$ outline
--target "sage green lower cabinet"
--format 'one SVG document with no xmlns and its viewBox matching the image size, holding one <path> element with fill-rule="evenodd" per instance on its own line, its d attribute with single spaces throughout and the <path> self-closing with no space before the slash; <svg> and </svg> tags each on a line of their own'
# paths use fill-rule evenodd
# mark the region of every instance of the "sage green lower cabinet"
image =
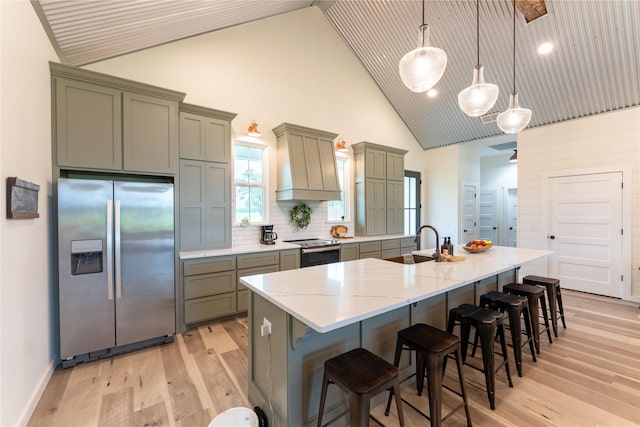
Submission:
<svg viewBox="0 0 640 427">
<path fill-rule="evenodd" d="M 359 259 L 359 243 L 352 243 L 350 244 L 341 244 L 340 251 L 340 261 L 342 262 L 355 260 Z"/>
<path fill-rule="evenodd" d="M 417 245 L 414 237 L 410 237 L 406 238 L 401 238 L 400 240 L 401 254 L 407 254 L 411 253 L 416 250 L 417 250 Z"/>
<path fill-rule="evenodd" d="M 236 285 L 237 281 L 236 270 L 236 256 L 221 256 L 183 261 L 182 269 L 183 277 L 184 309 L 184 323 L 188 325 L 237 313 L 237 294 Z"/>
<path fill-rule="evenodd" d="M 366 242 L 360 243 L 359 248 L 359 259 L 371 258 L 375 258 L 379 259 L 382 257 L 381 252 L 381 241 L 370 241 Z"/>
<path fill-rule="evenodd" d="M 393 239 L 389 240 L 381 240 L 381 255 L 382 259 L 386 259 L 396 257 L 400 255 L 400 239 Z"/>
<path fill-rule="evenodd" d="M 280 271 L 282 271 L 300 268 L 300 262 L 301 264 L 300 255 L 300 250 L 296 249 L 292 249 L 290 250 L 286 250 L 280 251 Z"/>
<path fill-rule="evenodd" d="M 248 307 L 249 290 L 239 282 L 240 277 L 269 273 L 296 268 L 300 268 L 300 252 L 298 248 L 289 250 L 273 251 L 234 255 L 229 255 L 192 259 L 182 261 L 182 277 L 184 301 L 184 324 L 187 326 L 228 316 L 246 312 Z"/>
</svg>

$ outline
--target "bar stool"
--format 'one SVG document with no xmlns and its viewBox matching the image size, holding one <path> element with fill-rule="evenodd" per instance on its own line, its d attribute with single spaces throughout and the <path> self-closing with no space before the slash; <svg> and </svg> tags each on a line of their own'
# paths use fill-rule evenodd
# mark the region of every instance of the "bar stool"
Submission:
<svg viewBox="0 0 640 427">
<path fill-rule="evenodd" d="M 508 361 L 504 330 L 502 313 L 488 308 L 482 308 L 469 304 L 463 304 L 449 310 L 448 333 L 452 333 L 456 324 L 460 325 L 461 335 L 460 333 L 462 359 L 465 364 L 471 325 L 476 328 L 476 333 L 479 334 L 483 361 L 483 368 L 467 365 L 484 372 L 487 393 L 491 409 L 495 409 L 495 372 L 504 365 L 509 387 L 513 387 Z M 497 336 L 500 341 L 503 360 L 497 367 L 495 363 L 494 344 Z"/>
<path fill-rule="evenodd" d="M 422 323 L 413 325 L 398 332 L 394 363 L 397 368 L 403 350 L 416 351 L 416 369 L 415 373 L 404 379 L 402 383 L 415 375 L 418 395 L 422 394 L 426 367 L 427 385 L 429 404 L 429 415 L 427 415 L 410 403 L 403 399 L 402 400 L 430 421 L 432 426 L 440 426 L 442 422 L 461 409 L 465 409 L 468 427 L 472 426 L 464 382 L 462 357 L 459 337 L 431 326 Z M 460 388 L 460 393 L 444 385 L 443 380 L 445 364 L 444 360 L 448 357 L 456 358 Z M 441 412 L 443 387 L 462 397 L 463 402 L 442 418 Z M 391 390 L 388 398 L 385 415 L 389 414 L 393 390 Z"/>
<path fill-rule="evenodd" d="M 522 347 L 528 344 L 534 362 L 537 362 L 534 346 L 534 341 L 532 333 L 531 322 L 528 306 L 528 298 L 496 291 L 491 291 L 480 296 L 480 306 L 506 312 L 509 320 L 509 327 L 511 334 L 514 357 L 518 374 L 521 378 L 523 376 L 522 371 Z M 523 343 L 521 337 L 522 332 L 521 327 L 521 317 L 524 321 L 527 340 Z M 472 356 L 475 352 L 475 347 L 477 343 L 478 335 L 476 335 Z"/>
<path fill-rule="evenodd" d="M 350 412 L 350 427 L 369 427 L 370 398 L 391 387 L 396 395 L 397 408 L 400 427 L 404 426 L 404 422 L 397 368 L 364 348 L 356 348 L 325 361 L 324 368 L 323 382 L 319 409 L 317 426 L 321 427 L 328 384 L 333 383 L 349 395 L 350 404 L 348 409 L 331 420 L 328 425 Z"/>
<path fill-rule="evenodd" d="M 545 329 L 550 343 L 553 343 L 551 335 L 551 331 L 546 313 L 547 313 L 544 288 L 539 286 L 525 284 L 512 283 L 503 286 L 503 292 L 510 294 L 527 297 L 532 326 L 533 329 L 534 341 L 537 353 L 540 354 L 540 335 Z M 540 324 L 539 319 L 540 307 L 542 310 L 545 328 L 542 332 L 540 329 Z"/>
<path fill-rule="evenodd" d="M 550 316 L 555 337 L 558 337 L 558 318 L 561 318 L 563 326 L 566 330 L 566 325 L 565 321 L 560 284 L 560 280 L 558 279 L 532 275 L 528 275 L 522 279 L 524 284 L 543 286 L 546 288 Z"/>
</svg>

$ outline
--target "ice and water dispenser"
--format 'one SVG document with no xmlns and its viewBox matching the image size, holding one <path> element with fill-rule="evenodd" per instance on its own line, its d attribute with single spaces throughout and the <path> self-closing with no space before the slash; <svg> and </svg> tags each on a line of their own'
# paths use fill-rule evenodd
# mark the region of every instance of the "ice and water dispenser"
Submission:
<svg viewBox="0 0 640 427">
<path fill-rule="evenodd" d="M 99 239 L 95 239 L 91 240 L 71 240 L 71 275 L 78 275 L 100 273 L 103 271 L 103 267 L 102 263 L 103 257 L 103 242 Z"/>
</svg>

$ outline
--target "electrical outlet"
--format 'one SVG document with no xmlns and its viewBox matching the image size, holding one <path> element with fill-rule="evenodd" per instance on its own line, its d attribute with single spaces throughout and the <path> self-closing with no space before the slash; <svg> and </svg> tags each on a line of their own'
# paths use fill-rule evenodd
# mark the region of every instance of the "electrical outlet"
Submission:
<svg viewBox="0 0 640 427">
<path fill-rule="evenodd" d="M 271 322 L 269 321 L 265 318 L 263 318 L 263 323 L 261 327 L 261 336 L 271 335 Z"/>
</svg>

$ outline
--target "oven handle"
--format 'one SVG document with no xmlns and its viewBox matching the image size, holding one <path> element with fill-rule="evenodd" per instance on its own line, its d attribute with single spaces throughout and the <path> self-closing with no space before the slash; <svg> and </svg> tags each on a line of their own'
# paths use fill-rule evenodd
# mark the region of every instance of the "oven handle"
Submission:
<svg viewBox="0 0 640 427">
<path fill-rule="evenodd" d="M 301 249 L 302 253 L 302 254 L 313 253 L 326 252 L 338 250 L 340 249 L 340 245 L 334 245 L 330 246 L 326 246 L 315 248 L 305 248 Z"/>
</svg>

